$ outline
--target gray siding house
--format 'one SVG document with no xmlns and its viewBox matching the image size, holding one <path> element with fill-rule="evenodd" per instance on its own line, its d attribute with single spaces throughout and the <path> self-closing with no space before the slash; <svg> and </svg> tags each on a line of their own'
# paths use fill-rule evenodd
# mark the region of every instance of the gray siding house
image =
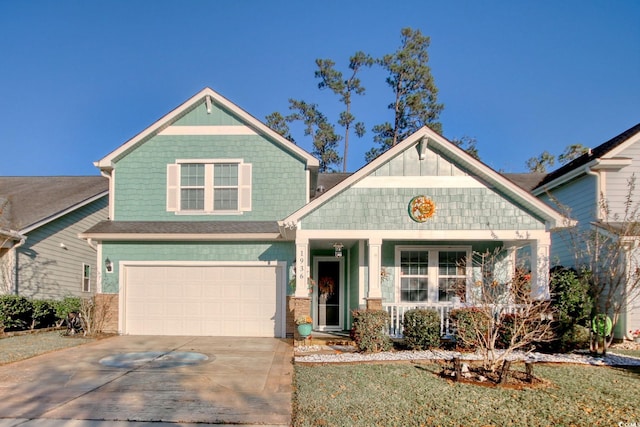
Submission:
<svg viewBox="0 0 640 427">
<path fill-rule="evenodd" d="M 79 233 L 108 218 L 108 180 L 99 176 L 79 176 L 67 177 L 49 176 L 45 177 L 0 177 L 0 294 L 12 294 L 41 299 L 60 299 L 66 296 L 90 296 L 95 292 L 97 280 L 96 249 L 78 237 Z"/>
<path fill-rule="evenodd" d="M 549 204 L 562 210 L 567 209 L 567 215 L 577 221 L 577 227 L 595 229 L 599 229 L 606 233 L 615 233 L 621 223 L 637 222 L 637 217 L 624 217 L 640 206 L 640 166 L 640 123 L 591 150 L 587 153 L 545 176 L 532 186 L 532 193 Z M 640 295 L 628 289 L 621 298 L 622 310 L 616 330 L 616 337 L 628 336 L 630 330 L 640 329 Z M 572 242 L 566 230 L 552 233 L 551 264 L 576 268 L 575 245 L 580 243 Z M 637 249 L 640 236 L 624 236 L 629 242 L 629 248 L 624 255 L 630 284 L 635 282 L 634 272 L 640 271 L 640 254 Z M 625 208 L 629 202 L 629 209 Z"/>
</svg>

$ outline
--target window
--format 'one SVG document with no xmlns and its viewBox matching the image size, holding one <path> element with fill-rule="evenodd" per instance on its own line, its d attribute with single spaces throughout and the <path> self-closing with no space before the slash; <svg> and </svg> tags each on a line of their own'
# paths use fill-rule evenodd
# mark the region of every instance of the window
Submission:
<svg viewBox="0 0 640 427">
<path fill-rule="evenodd" d="M 181 210 L 204 210 L 205 181 L 203 164 L 182 164 L 180 170 L 180 174 L 181 178 L 180 183 L 180 189 Z"/>
<path fill-rule="evenodd" d="M 396 300 L 402 302 L 450 302 L 454 296 L 464 297 L 469 270 L 465 265 L 465 261 L 470 253 L 470 248 L 462 247 L 396 247 L 396 266 L 400 271 L 397 287 Z"/>
<path fill-rule="evenodd" d="M 90 292 L 90 284 L 91 270 L 91 266 L 83 263 L 82 266 L 83 270 L 82 285 L 82 292 Z"/>
<path fill-rule="evenodd" d="M 234 214 L 251 210 L 251 165 L 238 160 L 181 160 L 167 166 L 167 211 L 190 214 Z"/>
<path fill-rule="evenodd" d="M 438 297 L 439 301 L 451 301 L 453 296 L 463 296 L 466 284 L 466 269 L 465 264 L 467 253 L 464 251 L 443 251 L 439 253 L 438 276 Z"/>
<path fill-rule="evenodd" d="M 401 266 L 401 301 L 406 302 L 424 302 L 428 300 L 428 251 L 403 251 L 401 254 Z"/>
<path fill-rule="evenodd" d="M 214 164 L 214 171 L 213 189 L 214 195 L 214 210 L 238 210 L 238 164 Z"/>
</svg>

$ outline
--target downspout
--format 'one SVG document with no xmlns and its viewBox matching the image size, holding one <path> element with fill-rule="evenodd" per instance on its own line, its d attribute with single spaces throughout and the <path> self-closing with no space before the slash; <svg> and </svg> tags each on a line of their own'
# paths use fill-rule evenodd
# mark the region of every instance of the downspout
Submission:
<svg viewBox="0 0 640 427">
<path fill-rule="evenodd" d="M 113 186 L 113 169 L 107 171 L 104 169 L 100 169 L 100 173 L 103 177 L 107 178 L 109 182 L 108 211 L 108 219 L 113 221 L 114 217 L 114 206 L 113 199 L 114 195 Z"/>
<path fill-rule="evenodd" d="M 596 212 L 596 220 L 601 221 L 601 210 L 602 212 L 601 203 L 601 196 L 602 192 L 600 187 L 601 185 L 601 178 L 600 173 L 592 170 L 589 166 L 585 166 L 585 174 L 595 177 L 596 181 L 596 192 L 595 197 L 597 209 Z"/>
<path fill-rule="evenodd" d="M 14 286 L 13 293 L 18 296 L 18 254 L 17 249 L 25 244 L 26 240 L 27 240 L 27 236 L 20 234 L 20 241 L 12 247 L 14 260 L 13 259 L 13 263 L 14 271 L 12 272 L 13 278 L 13 282 Z"/>
</svg>

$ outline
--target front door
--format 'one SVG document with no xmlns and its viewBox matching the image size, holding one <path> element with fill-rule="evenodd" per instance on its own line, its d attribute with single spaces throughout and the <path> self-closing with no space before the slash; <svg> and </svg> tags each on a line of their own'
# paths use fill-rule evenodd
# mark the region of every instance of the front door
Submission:
<svg viewBox="0 0 640 427">
<path fill-rule="evenodd" d="M 342 259 L 333 257 L 317 257 L 315 260 L 314 277 L 315 283 L 313 291 L 314 315 L 314 319 L 315 327 L 319 330 L 343 330 L 343 290 Z"/>
</svg>

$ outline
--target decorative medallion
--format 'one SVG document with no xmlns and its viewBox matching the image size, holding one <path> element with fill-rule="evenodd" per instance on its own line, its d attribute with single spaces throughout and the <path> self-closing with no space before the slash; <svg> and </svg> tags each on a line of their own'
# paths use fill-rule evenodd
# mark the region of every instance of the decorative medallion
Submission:
<svg viewBox="0 0 640 427">
<path fill-rule="evenodd" d="M 426 221 L 434 215 L 436 210 L 436 206 L 434 202 L 430 199 L 424 195 L 420 195 L 412 198 L 408 206 L 408 211 L 409 215 L 414 221 L 422 223 Z"/>
</svg>

